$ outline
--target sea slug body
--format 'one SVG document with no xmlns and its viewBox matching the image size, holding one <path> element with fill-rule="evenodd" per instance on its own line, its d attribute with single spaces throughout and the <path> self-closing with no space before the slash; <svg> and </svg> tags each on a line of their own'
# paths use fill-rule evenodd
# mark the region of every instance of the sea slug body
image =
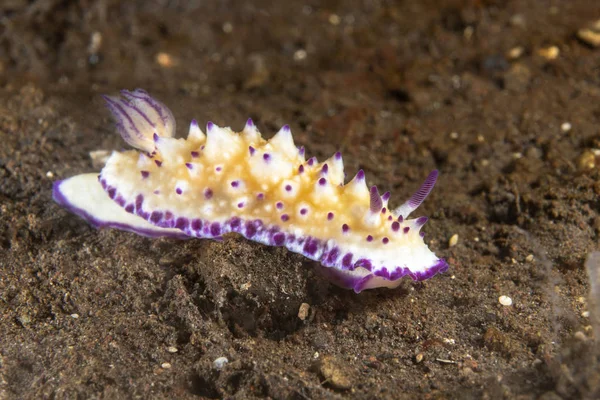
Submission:
<svg viewBox="0 0 600 400">
<path fill-rule="evenodd" d="M 248 120 L 243 130 L 237 133 L 209 122 L 205 134 L 193 120 L 186 140 L 174 138 L 175 120 L 168 108 L 142 90 L 122 91 L 122 97 L 104 97 L 117 123 L 118 131 L 127 143 L 137 149 L 113 153 L 99 174 L 84 174 L 54 183 L 53 194 L 55 201 L 97 227 L 109 227 L 131 231 L 146 236 L 170 236 L 180 238 L 208 238 L 220 240 L 227 233 L 234 232 L 254 241 L 269 245 L 281 246 L 319 262 L 326 276 L 337 284 L 357 291 L 379 287 L 397 287 L 406 274 L 415 280 L 423 280 L 448 269 L 447 263 L 435 255 L 424 243 L 421 230 L 428 218 L 407 219 L 409 215 L 423 202 L 435 184 L 437 171 L 430 173 L 421 187 L 409 200 L 393 211 L 388 208 L 389 192 L 381 195 L 377 187 L 367 188 L 364 171 L 360 171 L 346 184 L 342 156 L 339 152 L 321 163 L 314 158 L 306 160 L 303 148 L 297 148 L 287 125 L 268 141 L 264 140 L 252 121 Z"/>
</svg>

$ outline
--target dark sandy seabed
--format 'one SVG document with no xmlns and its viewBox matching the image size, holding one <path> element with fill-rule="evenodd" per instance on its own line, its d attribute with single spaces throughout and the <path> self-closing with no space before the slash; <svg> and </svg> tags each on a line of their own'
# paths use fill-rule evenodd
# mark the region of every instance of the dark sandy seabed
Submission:
<svg viewBox="0 0 600 400">
<path fill-rule="evenodd" d="M 598 246 L 600 177 L 593 149 L 600 148 L 600 48 L 576 35 L 600 17 L 600 4 L 593 0 L 348 1 L 260 2 L 7 0 L 0 3 L 0 399 L 182 398 L 365 399 L 541 399 L 598 398 L 600 391 L 599 359 L 593 338 L 594 309 L 589 304 L 585 257 Z M 52 181 L 95 170 L 89 152 L 124 148 L 99 95 L 139 87 L 147 90 L 173 109 L 182 137 L 191 118 L 240 129 L 251 116 L 267 138 L 288 122 L 297 142 L 321 160 L 342 149 L 349 177 L 363 167 L 369 183 L 392 192 L 392 207 L 406 199 L 432 169 L 440 169 L 439 183 L 417 214 L 432 217 L 424 229 L 426 242 L 452 265 L 448 272 L 418 284 L 406 278 L 398 289 L 353 293 L 333 286 L 316 274 L 313 263 L 282 248 L 266 247 L 231 235 L 224 242 L 153 240 L 120 231 L 96 230 L 51 202 Z M 224 356 L 229 362 L 219 370 L 213 361 Z M 500 305 L 499 296 L 511 297 L 512 306 Z"/>
</svg>

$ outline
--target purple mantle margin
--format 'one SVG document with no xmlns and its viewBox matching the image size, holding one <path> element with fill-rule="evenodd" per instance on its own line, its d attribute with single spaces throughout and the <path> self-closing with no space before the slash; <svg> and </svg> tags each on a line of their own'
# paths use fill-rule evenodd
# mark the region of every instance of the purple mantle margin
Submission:
<svg viewBox="0 0 600 400">
<path fill-rule="evenodd" d="M 168 210 L 148 212 L 143 209 L 144 198 L 141 194 L 137 196 L 134 203 L 126 203 L 124 198 L 101 178 L 100 182 L 108 196 L 127 212 L 138 216 L 156 227 L 180 229 L 181 233 L 161 232 L 108 220 L 101 220 L 82 209 L 73 205 L 60 190 L 61 180 L 53 184 L 53 198 L 60 205 L 84 219 L 97 228 L 113 228 L 128 231 L 149 237 L 171 237 L 179 239 L 202 238 L 221 240 L 223 235 L 232 232 L 240 234 L 247 239 L 271 246 L 283 246 L 312 260 L 320 262 L 324 275 L 334 283 L 345 288 L 352 289 L 358 293 L 367 287 L 370 280 L 378 277 L 388 281 L 396 281 L 407 275 L 415 281 L 426 280 L 449 269 L 444 259 L 438 259 L 436 263 L 423 272 L 415 273 L 403 266 L 373 268 L 371 259 L 355 257 L 350 251 L 345 253 L 335 244 L 312 237 L 297 237 L 293 234 L 282 232 L 278 226 L 267 226 L 260 220 L 244 220 L 238 217 L 233 217 L 223 222 L 213 222 L 205 220 L 178 217 Z M 356 276 L 350 272 L 363 267 L 365 274 Z"/>
</svg>

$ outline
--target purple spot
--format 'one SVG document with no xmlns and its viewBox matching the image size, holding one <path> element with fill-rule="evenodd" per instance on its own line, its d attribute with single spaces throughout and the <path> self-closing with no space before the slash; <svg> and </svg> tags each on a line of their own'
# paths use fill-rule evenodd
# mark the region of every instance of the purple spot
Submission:
<svg viewBox="0 0 600 400">
<path fill-rule="evenodd" d="M 386 267 L 381 268 L 381 269 L 374 272 L 374 275 L 379 276 L 385 278 L 389 278 L 389 273 Z"/>
<path fill-rule="evenodd" d="M 255 152 L 255 148 L 251 146 L 249 146 L 249 152 L 250 156 L 253 156 Z"/>
<path fill-rule="evenodd" d="M 305 243 L 303 247 L 303 250 L 306 254 L 313 255 L 316 253 L 317 249 L 317 241 L 309 237 Z"/>
<path fill-rule="evenodd" d="M 281 219 L 283 222 L 287 222 L 289 220 L 289 216 L 287 214 L 283 214 L 282 216 L 281 214 Z"/>
<path fill-rule="evenodd" d="M 192 151 L 191 153 L 191 157 L 194 158 L 195 158 L 199 157 L 199 153 L 196 151 Z"/>
<path fill-rule="evenodd" d="M 179 217 L 176 221 L 175 226 L 175 228 L 182 230 L 187 228 L 189 225 L 189 221 L 188 219 L 183 217 Z"/>
<path fill-rule="evenodd" d="M 304 156 L 305 152 L 305 150 L 304 146 L 301 146 L 299 149 L 299 154 L 300 156 Z"/>
<path fill-rule="evenodd" d="M 334 247 L 329 253 L 327 256 L 326 261 L 327 263 L 332 264 L 336 261 L 339 255 L 339 249 L 336 247 Z"/>
<path fill-rule="evenodd" d="M 125 207 L 125 211 L 129 213 L 133 213 L 134 209 L 134 205 L 132 204 L 130 204 Z"/>
<path fill-rule="evenodd" d="M 410 228 L 411 227 L 405 227 L 403 230 L 403 231 L 405 234 L 409 232 Z"/>
<path fill-rule="evenodd" d="M 304 172 L 304 166 L 302 165 L 300 165 L 298 169 L 298 173 L 301 174 Z"/>
<path fill-rule="evenodd" d="M 173 215 L 172 212 L 168 211 L 166 211 L 165 215 L 165 219 L 168 220 L 169 220 L 173 219 Z"/>
<path fill-rule="evenodd" d="M 156 132 L 153 134 L 153 138 L 154 142 L 158 142 L 159 141 L 159 137 L 157 133 Z"/>
<path fill-rule="evenodd" d="M 324 186 L 327 182 L 325 178 L 320 178 L 318 182 L 320 184 L 318 185 Z"/>
<path fill-rule="evenodd" d="M 342 230 L 345 234 L 346 233 L 350 230 L 350 228 L 347 224 L 343 224 L 342 226 Z"/>
<path fill-rule="evenodd" d="M 392 229 L 395 233 L 396 232 L 398 231 L 400 227 L 400 223 L 396 221 L 395 220 L 392 224 Z"/>
<path fill-rule="evenodd" d="M 367 242 L 371 242 L 373 241 L 373 237 L 372 235 L 368 235 L 366 238 Z"/>
<path fill-rule="evenodd" d="M 161 167 L 162 163 L 162 161 L 158 160 L 154 160 L 155 164 L 159 167 Z"/>
<path fill-rule="evenodd" d="M 214 123 L 213 123 L 209 121 L 207 124 L 207 131 L 212 131 L 210 130 L 214 129 Z"/>
<path fill-rule="evenodd" d="M 181 188 L 176 188 L 176 193 L 179 195 L 181 195 L 183 192 Z"/>
<path fill-rule="evenodd" d="M 321 171 L 322 174 L 327 174 L 328 172 L 328 164 L 324 164 Z"/>
<path fill-rule="evenodd" d="M 276 204 L 276 208 L 279 209 L 283 209 L 283 203 L 281 202 L 277 202 Z"/>
<path fill-rule="evenodd" d="M 149 171 L 141 171 L 141 175 L 143 179 L 144 177 L 144 179 L 148 177 L 150 173 Z"/>
<path fill-rule="evenodd" d="M 151 213 L 150 220 L 153 223 L 158 223 L 161 219 L 162 221 L 163 213 L 159 211 L 155 211 Z"/>
<path fill-rule="evenodd" d="M 141 209 L 143 202 L 144 198 L 143 195 L 139 194 L 140 195 L 136 196 L 135 206 L 137 210 L 141 210 Z"/>
<path fill-rule="evenodd" d="M 239 208 L 243 208 L 244 206 L 244 202 L 241 202 L 237 204 L 238 209 Z"/>
<path fill-rule="evenodd" d="M 387 211 L 387 210 L 384 206 L 381 211 L 381 213 L 385 214 Z"/>
<path fill-rule="evenodd" d="M 339 152 L 336 152 L 334 157 L 336 158 L 334 159 L 338 161 L 342 159 L 342 155 L 341 152 L 337 151 Z"/>
<path fill-rule="evenodd" d="M 193 168 L 193 164 L 189 163 L 187 163 L 185 164 L 188 169 L 192 170 Z"/>
<path fill-rule="evenodd" d="M 329 221 L 333 220 L 334 216 L 334 213 L 332 212 L 328 212 L 327 217 L 327 218 Z"/>
<path fill-rule="evenodd" d="M 393 219 L 392 215 L 389 215 L 388 217 L 388 221 L 392 221 Z"/>
<path fill-rule="evenodd" d="M 302 215 L 306 215 L 308 211 L 306 208 L 302 208 L 300 211 L 301 216 Z"/>
<path fill-rule="evenodd" d="M 392 194 L 388 191 L 389 192 L 385 192 L 382 196 L 382 200 L 385 202 L 386 202 L 390 199 L 391 195 Z"/>
<path fill-rule="evenodd" d="M 281 233 L 278 233 L 273 236 L 273 240 L 275 245 L 280 246 L 284 244 L 285 238 L 285 234 Z"/>
<path fill-rule="evenodd" d="M 249 118 L 246 123 L 246 126 L 250 128 L 254 126 L 254 124 L 251 118 Z"/>
<path fill-rule="evenodd" d="M 383 245 L 384 244 L 387 244 L 389 241 L 390 240 L 386 237 L 385 236 L 382 240 Z"/>
<path fill-rule="evenodd" d="M 348 253 L 343 257 L 342 262 L 342 266 L 346 269 L 347 269 L 351 268 L 352 264 L 353 255 L 352 253 Z"/>
<path fill-rule="evenodd" d="M 219 166 L 215 168 L 216 172 L 221 172 L 222 171 L 222 167 L 220 166 Z"/>
<path fill-rule="evenodd" d="M 232 181 L 231 184 L 231 186 L 235 188 L 239 186 L 239 182 L 237 181 Z"/>
<path fill-rule="evenodd" d="M 106 180 L 102 179 L 100 182 L 103 189 L 106 189 L 107 183 L 106 185 Z"/>
<path fill-rule="evenodd" d="M 420 232 L 419 234 L 422 239 L 425 235 L 425 232 Z"/>
<path fill-rule="evenodd" d="M 265 162 L 269 162 L 270 158 L 271 158 L 270 154 L 266 153 L 263 155 L 263 159 Z"/>
<path fill-rule="evenodd" d="M 212 236 L 218 236 L 221 234 L 221 230 L 220 225 L 218 222 L 215 222 L 210 225 L 210 232 Z"/>
<path fill-rule="evenodd" d="M 292 186 L 288 184 L 288 185 L 285 186 L 285 190 L 289 192 L 290 191 L 292 190 Z"/>
<path fill-rule="evenodd" d="M 111 187 L 112 188 L 109 188 L 107 192 L 109 197 L 112 199 L 114 199 L 116 194 L 116 189 Z"/>
<path fill-rule="evenodd" d="M 210 188 L 206 188 L 204 191 L 204 196 L 207 200 L 208 199 L 212 198 L 213 194 L 213 192 Z"/>
<path fill-rule="evenodd" d="M 199 231 L 202 229 L 203 224 L 201 219 L 193 219 L 191 225 L 192 230 Z"/>
<path fill-rule="evenodd" d="M 309 159 L 307 163 L 309 166 L 313 166 L 313 165 L 316 161 L 316 159 L 317 158 L 313 157 Z"/>
<path fill-rule="evenodd" d="M 257 230 L 255 226 L 252 222 L 247 222 L 246 225 L 246 230 L 245 235 L 247 238 L 251 238 L 256 234 Z"/>
<path fill-rule="evenodd" d="M 290 130 L 289 124 L 288 126 L 287 124 L 285 125 L 281 128 L 281 130 L 289 132 Z"/>
<path fill-rule="evenodd" d="M 365 174 L 363 170 L 361 170 L 363 169 L 359 170 L 356 176 L 356 179 L 360 181 L 360 180 L 364 180 L 365 178 Z"/>
<path fill-rule="evenodd" d="M 372 270 L 372 264 L 370 260 L 366 259 L 359 259 L 359 260 L 355 262 L 355 268 L 361 267 L 366 269 L 370 271 Z"/>
<path fill-rule="evenodd" d="M 264 194 L 262 193 L 258 193 L 257 198 L 259 200 L 263 200 L 264 198 Z"/>
<path fill-rule="evenodd" d="M 155 190 L 152 192 L 156 195 L 160 194 L 160 191 L 159 190 Z"/>
<path fill-rule="evenodd" d="M 241 225 L 241 219 L 237 217 L 233 217 L 230 221 L 230 223 L 229 223 L 232 229 L 237 231 L 238 229 Z"/>
<path fill-rule="evenodd" d="M 401 214 L 398 218 L 398 222 L 402 223 L 403 221 L 403 217 Z"/>
<path fill-rule="evenodd" d="M 116 199 L 117 200 L 115 200 L 117 204 L 118 204 L 122 207 L 124 206 L 126 202 L 125 201 L 122 196 L 119 195 Z"/>
<path fill-rule="evenodd" d="M 205 145 L 202 145 L 200 148 L 200 150 L 204 150 L 205 149 Z"/>
</svg>

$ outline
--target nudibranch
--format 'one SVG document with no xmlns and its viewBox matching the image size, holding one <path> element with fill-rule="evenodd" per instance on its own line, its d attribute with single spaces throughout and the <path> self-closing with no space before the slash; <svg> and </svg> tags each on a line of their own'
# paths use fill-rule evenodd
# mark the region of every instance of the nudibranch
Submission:
<svg viewBox="0 0 600 400">
<path fill-rule="evenodd" d="M 362 169 L 347 184 L 340 152 L 320 163 L 315 157 L 306 159 L 304 148 L 295 146 L 289 126 L 285 125 L 269 141 L 265 141 L 250 118 L 240 133 L 207 122 L 206 133 L 192 120 L 187 139 L 174 139 L 175 121 L 170 109 L 141 90 L 121 91 L 122 97 L 104 97 L 123 139 L 136 150 L 113 152 L 100 174 L 85 174 L 55 182 L 52 193 L 55 201 L 95 226 L 121 229 L 152 237 L 162 236 L 222 239 L 223 235 L 233 232 L 263 244 L 281 246 L 319 262 L 324 272 L 333 282 L 356 291 L 379 287 L 396 288 L 405 274 L 415 280 L 423 280 L 448 269 L 447 263 L 435 255 L 424 242 L 421 230 L 428 218 L 407 219 L 409 215 L 423 202 L 434 186 L 438 173 L 434 170 L 411 198 L 395 210 L 388 209 L 389 191 L 381 195 L 376 186 L 367 187 Z"/>
</svg>

